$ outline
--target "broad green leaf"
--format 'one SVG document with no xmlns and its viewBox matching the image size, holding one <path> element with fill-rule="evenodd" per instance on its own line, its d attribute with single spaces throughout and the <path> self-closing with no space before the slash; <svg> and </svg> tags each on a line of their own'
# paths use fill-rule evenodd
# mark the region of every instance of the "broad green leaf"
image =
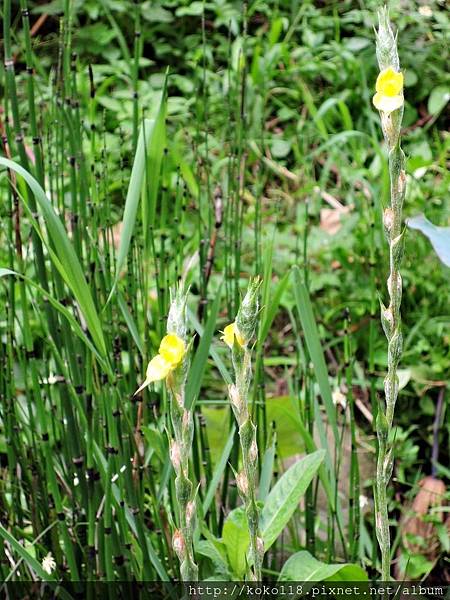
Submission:
<svg viewBox="0 0 450 600">
<path fill-rule="evenodd" d="M 400 556 L 399 567 L 400 572 L 403 578 L 408 578 L 414 580 L 419 579 L 425 575 L 429 574 L 435 565 L 435 562 L 429 560 L 421 554 L 412 554 L 408 552 L 402 552 Z"/>
<path fill-rule="evenodd" d="M 332 399 L 331 389 L 326 365 L 318 331 L 308 290 L 301 278 L 299 268 L 295 266 L 293 270 L 294 278 L 294 290 L 297 308 L 311 360 L 314 367 L 314 371 L 328 418 L 328 421 L 332 429 L 336 443 L 339 438 L 336 421 L 336 411 Z"/>
<path fill-rule="evenodd" d="M 316 582 L 329 580 L 336 581 L 368 581 L 367 573 L 362 568 L 357 565 L 351 564 L 327 564 L 320 561 L 315 558 L 307 551 L 299 551 L 288 558 L 283 567 L 279 577 L 279 581 L 301 581 L 303 582 L 312 581 Z"/>
<path fill-rule="evenodd" d="M 199 541 L 195 546 L 195 552 L 208 558 L 209 558 L 220 572 L 224 573 L 228 573 L 228 568 L 226 552 L 224 544 L 217 539 L 213 541 L 209 539 Z"/>
<path fill-rule="evenodd" d="M 238 507 L 229 513 L 224 523 L 222 535 L 222 540 L 226 548 L 229 564 L 234 574 L 238 579 L 242 579 L 246 571 L 246 556 L 250 541 L 250 539 L 245 511 L 244 507 Z"/>
<path fill-rule="evenodd" d="M 312 453 L 318 450 L 313 437 L 301 419 L 295 407 L 295 402 L 293 398 L 287 398 L 291 401 L 286 407 L 285 396 L 271 399 L 276 402 L 277 410 L 284 415 L 290 427 L 297 431 L 299 436 L 303 439 L 304 445 L 308 453 Z M 335 511 L 335 500 L 326 465 L 323 463 L 319 468 L 318 473 L 326 495 L 331 510 Z M 280 429 L 277 425 L 277 430 L 279 433 Z"/>
<path fill-rule="evenodd" d="M 187 6 L 181 6 L 176 9 L 176 16 L 180 17 L 185 16 L 198 16 L 202 14 L 204 9 L 204 5 L 202 1 L 195 0 Z"/>
<path fill-rule="evenodd" d="M 73 293 L 85 318 L 89 331 L 100 354 L 106 358 L 106 348 L 101 325 L 92 296 L 77 255 L 69 239 L 62 223 L 48 199 L 43 189 L 33 176 L 20 165 L 4 157 L 0 157 L 0 164 L 14 171 L 24 179 L 33 193 L 47 228 L 52 245 L 46 244 L 53 262 L 64 280 Z M 29 208 L 24 200 L 28 212 Z M 39 236 L 43 234 L 38 230 Z"/>
<path fill-rule="evenodd" d="M 418 78 L 416 72 L 411 69 L 407 69 L 404 74 L 404 83 L 405 87 L 411 87 L 417 84 Z"/>
<path fill-rule="evenodd" d="M 325 450 L 319 450 L 302 458 L 289 468 L 277 482 L 269 494 L 262 510 L 260 527 L 266 551 L 273 544 L 283 530 L 298 507 L 299 502 L 318 470 L 325 456 Z"/>
<path fill-rule="evenodd" d="M 354 36 L 355 37 L 344 38 L 344 42 L 346 49 L 352 52 L 358 52 L 367 47 L 371 43 L 370 39 L 366 37 L 362 37 Z"/>
<path fill-rule="evenodd" d="M 430 241 L 438 257 L 445 266 L 450 267 L 450 227 L 439 227 L 430 222 L 423 214 L 419 214 L 419 215 L 409 218 L 406 222 L 409 228 L 421 231 Z"/>
</svg>

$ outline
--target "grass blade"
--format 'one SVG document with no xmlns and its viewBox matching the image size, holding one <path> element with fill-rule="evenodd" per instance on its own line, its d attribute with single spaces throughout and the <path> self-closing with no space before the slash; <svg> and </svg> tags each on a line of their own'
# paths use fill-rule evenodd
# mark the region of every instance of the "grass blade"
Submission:
<svg viewBox="0 0 450 600">
<path fill-rule="evenodd" d="M 55 249 L 49 248 L 50 254 L 55 265 L 66 283 L 73 293 L 86 320 L 87 326 L 101 355 L 106 358 L 106 347 L 101 325 L 91 293 L 76 253 L 69 239 L 62 223 L 48 199 L 43 189 L 33 176 L 16 162 L 0 156 L 0 164 L 14 171 L 24 179 L 33 193 L 43 216 L 49 236 Z"/>
<path fill-rule="evenodd" d="M 11 534 L 0 524 L 0 534 L 5 541 L 11 545 L 11 546 L 17 553 L 39 577 L 42 580 L 54 580 L 54 577 L 46 572 L 38 561 L 28 553 L 26 549 Z"/>
<path fill-rule="evenodd" d="M 235 432 L 235 425 L 233 425 L 219 461 L 216 466 L 203 503 L 203 514 L 206 514 L 210 506 L 221 477 L 225 469 L 233 445 Z"/>
<path fill-rule="evenodd" d="M 321 345 L 318 331 L 308 290 L 301 277 L 298 267 L 293 267 L 294 285 L 294 291 L 297 308 L 309 353 L 314 367 L 315 374 L 327 415 L 329 424 L 331 426 L 336 443 L 338 443 L 339 437 L 337 427 L 335 409 L 332 399 L 331 388 L 329 382 L 328 373 Z"/>
<path fill-rule="evenodd" d="M 59 302 L 55 299 L 44 289 L 29 278 L 22 274 L 16 272 L 12 270 L 0 267 L 0 278 L 10 275 L 23 279 L 26 283 L 34 288 L 42 298 L 47 299 L 53 307 L 61 313 L 68 321 L 74 332 L 97 358 L 102 367 L 106 370 L 107 366 L 95 347 L 83 331 L 79 324 L 68 310 Z"/>
<path fill-rule="evenodd" d="M 203 376 L 206 364 L 210 351 L 211 344 L 215 329 L 219 307 L 221 301 L 220 288 L 213 303 L 208 320 L 201 336 L 201 340 L 190 368 L 186 388 L 186 399 L 185 404 L 189 410 L 195 401 L 200 391 Z"/>
</svg>

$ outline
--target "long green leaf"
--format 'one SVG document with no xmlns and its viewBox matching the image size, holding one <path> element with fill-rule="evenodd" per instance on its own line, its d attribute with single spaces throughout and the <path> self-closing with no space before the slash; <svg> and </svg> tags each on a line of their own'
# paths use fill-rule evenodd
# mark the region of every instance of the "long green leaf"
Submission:
<svg viewBox="0 0 450 600">
<path fill-rule="evenodd" d="M 96 346 L 102 356 L 106 358 L 106 348 L 101 325 L 91 293 L 76 253 L 69 239 L 62 223 L 48 199 L 43 189 L 33 176 L 21 166 L 13 161 L 0 156 L 0 164 L 14 171 L 24 179 L 33 193 L 43 217 L 53 248 L 47 245 L 52 260 L 66 283 L 73 293 L 85 318 L 88 328 Z"/>
<path fill-rule="evenodd" d="M 293 403 L 292 409 L 288 410 L 280 404 L 278 409 L 286 418 L 292 422 L 294 426 L 299 432 L 305 445 L 305 447 L 308 453 L 312 453 L 317 451 L 317 447 L 313 437 L 300 418 L 298 411 L 296 411 Z M 334 495 L 327 470 L 325 467 L 325 461 L 320 467 L 318 473 L 322 484 L 326 493 L 330 508 L 334 511 L 335 507 Z M 331 471 L 331 462 L 330 464 L 330 473 Z"/>
<path fill-rule="evenodd" d="M 193 405 L 200 391 L 204 372 L 209 354 L 212 340 L 215 330 L 218 312 L 221 300 L 220 287 L 212 305 L 210 314 L 208 320 L 201 336 L 200 342 L 190 368 L 186 386 L 186 396 L 185 405 L 189 410 Z"/>
<path fill-rule="evenodd" d="M 272 478 L 274 461 L 276 449 L 276 441 L 274 436 L 272 443 L 266 450 L 262 461 L 260 478 L 259 487 L 258 499 L 264 502 L 268 495 L 270 488 Z"/>
<path fill-rule="evenodd" d="M 229 513 L 224 523 L 222 535 L 222 540 L 226 548 L 229 564 L 233 572 L 238 579 L 242 579 L 245 573 L 247 561 L 246 555 L 249 546 L 250 538 L 245 511 L 244 507 L 240 506 Z"/>
<path fill-rule="evenodd" d="M 232 383 L 232 378 L 229 372 L 224 363 L 220 357 L 218 352 L 214 345 L 211 345 L 209 352 L 223 379 L 227 385 Z M 204 329 L 196 317 L 192 312 L 188 310 L 189 320 L 197 333 L 203 337 Z"/>
<path fill-rule="evenodd" d="M 125 300 L 121 293 L 118 296 L 118 303 L 123 316 L 128 327 L 128 329 L 142 356 L 144 356 L 144 348 L 143 343 L 136 324 L 129 310 Z"/>
<path fill-rule="evenodd" d="M 339 437 L 337 428 L 335 407 L 332 400 L 332 394 L 327 369 L 316 323 L 308 290 L 301 278 L 300 271 L 297 266 L 293 268 L 294 282 L 294 291 L 297 308 L 311 360 L 313 364 L 315 376 L 317 381 L 324 404 L 329 424 L 331 427 L 337 444 Z"/>
<path fill-rule="evenodd" d="M 287 524 L 295 511 L 298 507 L 298 503 L 316 474 L 325 456 L 325 450 L 320 450 L 302 458 L 289 468 L 278 481 L 272 489 L 264 505 L 261 515 L 261 531 L 264 542 L 264 546 L 266 550 L 273 544 Z"/>
<path fill-rule="evenodd" d="M 147 201 L 143 206 L 143 220 L 145 236 L 155 225 L 155 220 L 157 204 L 157 198 L 160 185 L 160 174 L 164 151 L 166 144 L 166 112 L 167 108 L 166 95 L 167 78 L 168 74 L 166 71 L 166 76 L 161 94 L 161 102 L 154 120 L 154 124 L 151 137 L 148 141 L 146 138 L 147 150 L 147 158 L 145 176 L 145 181 L 148 192 Z"/>
<path fill-rule="evenodd" d="M 144 119 L 142 123 L 139 135 L 126 198 L 123 216 L 121 234 L 116 262 L 116 270 L 115 277 L 108 301 L 112 295 L 119 279 L 121 271 L 125 262 L 128 252 L 135 224 L 145 170 L 147 147 L 148 142 L 151 138 L 154 125 L 154 119 Z"/>
<path fill-rule="evenodd" d="M 141 126 L 127 193 L 122 223 L 121 235 L 117 254 L 115 278 L 106 304 L 108 304 L 115 290 L 128 253 L 136 221 L 136 217 L 145 176 L 148 182 L 151 176 L 154 180 L 150 188 L 151 202 L 156 202 L 157 184 L 165 143 L 166 86 L 165 82 L 156 116 L 151 119 L 144 119 Z M 144 231 L 146 232 L 149 224 L 148 216 L 144 221 Z M 148 209 L 144 208 L 144 216 L 148 213 Z"/>
<path fill-rule="evenodd" d="M 327 564 L 320 561 L 315 558 L 307 551 L 301 551 L 291 555 L 284 564 L 279 577 L 279 581 L 300 581 L 304 582 L 309 581 L 324 581 L 331 579 L 334 581 L 368 581 L 368 577 L 365 571 L 357 565 L 351 564 Z"/>
<path fill-rule="evenodd" d="M 259 334 L 258 341 L 258 347 L 262 347 L 263 344 L 269 332 L 271 326 L 278 310 L 279 305 L 284 292 L 288 284 L 290 272 L 287 272 L 279 282 L 272 297 L 268 303 L 263 309 L 262 316 L 262 323 Z"/>
<path fill-rule="evenodd" d="M 79 324 L 72 315 L 68 309 L 55 299 L 44 289 L 31 279 L 22 274 L 9 269 L 0 267 L 0 278 L 7 276 L 14 276 L 23 279 L 26 283 L 34 288 L 44 300 L 47 299 L 54 308 L 58 311 L 66 318 L 74 332 L 97 358 L 104 369 L 107 370 L 108 366 L 100 355 L 95 347 L 83 331 Z"/>
<path fill-rule="evenodd" d="M 48 580 L 53 581 L 55 577 L 44 570 L 39 562 L 32 556 L 28 552 L 25 547 L 21 544 L 0 524 L 0 534 L 6 542 L 10 544 L 11 546 L 17 553 L 28 565 L 36 574 L 40 579 L 45 581 Z"/>
<path fill-rule="evenodd" d="M 226 466 L 233 445 L 235 432 L 235 425 L 233 425 L 219 461 L 216 466 L 203 503 L 203 514 L 206 514 L 211 504 L 218 485 Z"/>
</svg>

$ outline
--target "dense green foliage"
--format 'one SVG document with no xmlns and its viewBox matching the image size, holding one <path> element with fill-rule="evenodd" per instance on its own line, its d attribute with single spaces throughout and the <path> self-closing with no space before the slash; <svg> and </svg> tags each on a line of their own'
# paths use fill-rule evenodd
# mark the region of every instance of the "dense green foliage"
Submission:
<svg viewBox="0 0 450 600">
<path fill-rule="evenodd" d="M 387 364 L 387 345 L 379 320 L 379 298 L 384 299 L 389 257 L 381 217 L 389 195 L 389 178 L 378 114 L 371 103 L 377 72 L 373 28 L 379 2 L 201 1 L 54 0 L 49 3 L 4 1 L 2 6 L 4 63 L 1 67 L 0 250 L 0 498 L 2 579 L 42 577 L 41 561 L 50 551 L 56 560 L 56 578 L 178 579 L 179 567 L 171 539 L 177 516 L 174 476 L 169 457 L 168 393 L 160 383 L 133 397 L 166 329 L 171 290 L 180 280 L 189 287 L 188 320 L 194 339 L 186 394 L 195 422 L 191 469 L 193 481 L 199 482 L 194 550 L 201 578 L 243 578 L 249 536 L 234 479 L 240 463 L 238 435 L 227 397 L 232 361 L 218 331 L 234 320 L 250 275 L 262 276 L 259 328 L 253 353 L 252 414 L 259 431 L 259 497 L 266 554 L 262 575 L 269 579 L 299 577 L 298 564 L 320 565 L 324 577 L 354 580 L 380 573 L 372 505 L 376 438 L 373 425 Z M 395 465 L 389 500 L 396 576 L 447 578 L 449 535 L 439 508 L 427 515 L 434 543 L 424 540 L 424 529 L 407 534 L 406 517 L 425 475 L 449 482 L 448 378 L 450 361 L 448 269 L 440 263 L 426 237 L 407 230 L 403 264 L 402 314 L 404 342 L 395 425 Z M 406 77 L 403 146 L 406 156 L 407 186 L 404 217 L 423 213 L 435 225 L 448 226 L 448 137 L 444 121 L 450 86 L 447 70 L 450 23 L 443 3 L 392 2 L 391 18 L 398 31 L 400 61 Z M 449 499 L 444 486 L 436 506 Z"/>
</svg>

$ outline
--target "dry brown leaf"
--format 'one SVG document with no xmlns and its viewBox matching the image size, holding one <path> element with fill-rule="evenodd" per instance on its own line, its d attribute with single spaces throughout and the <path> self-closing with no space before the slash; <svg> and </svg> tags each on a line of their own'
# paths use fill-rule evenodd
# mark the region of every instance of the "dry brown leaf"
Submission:
<svg viewBox="0 0 450 600">
<path fill-rule="evenodd" d="M 327 233 L 332 236 L 336 234 L 340 229 L 342 225 L 341 221 L 341 217 L 349 212 L 350 212 L 350 207 L 342 206 L 338 208 L 324 208 L 320 210 L 320 228 Z"/>
<path fill-rule="evenodd" d="M 419 482 L 420 489 L 409 508 L 406 511 L 400 523 L 403 545 L 411 554 L 421 554 L 431 561 L 435 561 L 440 552 L 440 544 L 436 529 L 435 524 L 424 518 L 430 514 L 431 509 L 444 506 L 445 502 L 446 487 L 443 481 L 432 476 L 427 476 Z M 444 522 L 444 512 L 438 512 L 433 511 L 434 515 Z M 427 544 L 420 544 L 420 541 L 415 542 L 415 537 L 425 540 Z M 398 576 L 402 575 L 398 572 Z"/>
</svg>

